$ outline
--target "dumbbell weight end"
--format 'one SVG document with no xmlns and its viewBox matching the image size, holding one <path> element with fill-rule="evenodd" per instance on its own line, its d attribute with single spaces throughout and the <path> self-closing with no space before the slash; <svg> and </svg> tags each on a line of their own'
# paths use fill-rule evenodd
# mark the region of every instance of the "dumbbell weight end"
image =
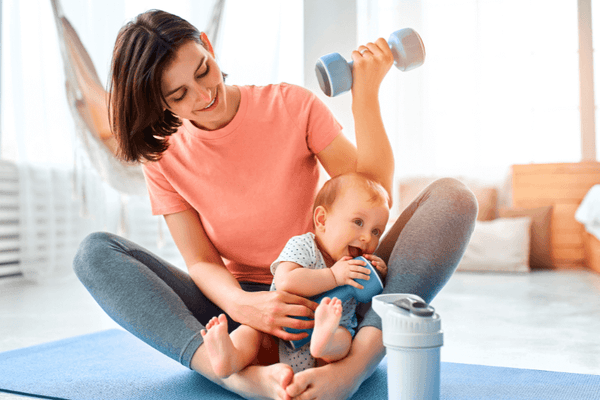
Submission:
<svg viewBox="0 0 600 400">
<path fill-rule="evenodd" d="M 352 62 L 348 63 L 339 53 L 331 53 L 319 58 L 315 66 L 315 70 L 318 82 L 321 89 L 327 96 L 334 97 L 342 93 L 350 90 L 352 86 Z"/>
<path fill-rule="evenodd" d="M 400 70 L 404 72 L 414 69 L 422 65 L 425 59 L 425 48 L 421 38 L 417 32 L 410 28 L 406 28 L 394 32 L 389 37 L 388 42 L 394 58 L 394 65 Z"/>
</svg>

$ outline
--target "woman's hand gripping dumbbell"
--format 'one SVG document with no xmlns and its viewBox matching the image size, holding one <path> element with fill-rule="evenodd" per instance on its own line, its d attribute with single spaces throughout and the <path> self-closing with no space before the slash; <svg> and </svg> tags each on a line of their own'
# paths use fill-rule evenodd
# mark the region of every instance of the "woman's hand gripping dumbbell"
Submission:
<svg viewBox="0 0 600 400">
<path fill-rule="evenodd" d="M 352 73 L 353 61 L 348 62 L 338 53 L 332 53 L 321 57 L 317 62 L 315 69 L 319 84 L 324 93 L 328 96 L 333 97 L 350 90 L 352 86 Z M 402 71 L 408 71 L 418 67 L 424 63 L 425 55 L 425 49 L 421 38 L 416 31 L 410 28 L 406 28 L 397 31 L 391 34 L 388 40 L 388 44 L 392 52 L 394 59 L 394 65 Z"/>
</svg>

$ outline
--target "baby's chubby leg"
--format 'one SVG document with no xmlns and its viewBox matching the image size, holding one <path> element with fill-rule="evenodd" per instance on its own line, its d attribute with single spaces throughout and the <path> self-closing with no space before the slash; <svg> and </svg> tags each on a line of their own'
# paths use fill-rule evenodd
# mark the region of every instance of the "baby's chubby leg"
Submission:
<svg viewBox="0 0 600 400">
<path fill-rule="evenodd" d="M 240 371 L 252 363 L 257 357 L 262 342 L 263 334 L 248 326 L 242 325 L 229 334 L 226 315 L 222 314 L 217 317 L 213 317 L 201 332 L 214 373 L 220 378 L 224 379 L 235 373 Z"/>
<path fill-rule="evenodd" d="M 326 297 L 321 302 L 315 312 L 315 327 L 311 339 L 310 350 L 313 357 L 322 359 L 328 363 L 336 361 L 345 357 L 349 352 L 352 339 L 350 332 L 343 327 L 339 326 L 339 322 L 342 314 L 342 301 L 336 298 L 330 299 Z"/>
</svg>

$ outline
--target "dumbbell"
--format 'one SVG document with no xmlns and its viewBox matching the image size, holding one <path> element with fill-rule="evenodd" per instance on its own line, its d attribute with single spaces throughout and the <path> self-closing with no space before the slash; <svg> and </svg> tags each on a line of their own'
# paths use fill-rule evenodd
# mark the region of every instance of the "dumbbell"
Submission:
<svg viewBox="0 0 600 400">
<path fill-rule="evenodd" d="M 331 53 L 319 58 L 316 64 L 315 70 L 319 84 L 323 92 L 328 96 L 333 97 L 350 90 L 352 86 L 352 71 L 353 61 L 348 62 L 338 53 Z M 410 28 L 406 28 L 397 31 L 391 34 L 388 40 L 388 44 L 392 52 L 394 59 L 394 65 L 402 71 L 409 71 L 420 66 L 424 63 L 425 55 L 425 49 L 421 38 L 417 32 Z"/>
<path fill-rule="evenodd" d="M 320 304 L 323 298 L 327 297 L 331 298 L 336 297 L 342 301 L 342 303 L 354 297 L 358 302 L 365 303 L 370 302 L 373 297 L 379 294 L 383 291 L 383 284 L 376 270 L 366 258 L 361 256 L 354 258 L 366 262 L 366 268 L 369 268 L 371 271 L 369 280 L 355 279 L 356 282 L 363 286 L 363 290 L 350 285 L 339 286 L 335 288 L 311 298 L 312 301 Z M 299 348 L 310 341 L 313 329 L 304 329 L 284 328 L 284 330 L 290 333 L 300 333 L 305 332 L 309 333 L 309 337 L 294 341 L 289 341 L 283 342 L 289 347 L 293 349 Z M 294 317 L 299 319 L 308 320 L 308 318 L 302 317 Z"/>
</svg>

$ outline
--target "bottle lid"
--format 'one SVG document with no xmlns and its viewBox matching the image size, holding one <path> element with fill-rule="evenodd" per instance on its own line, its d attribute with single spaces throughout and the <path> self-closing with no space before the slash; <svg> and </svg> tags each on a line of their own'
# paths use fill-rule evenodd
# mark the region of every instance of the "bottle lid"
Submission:
<svg viewBox="0 0 600 400">
<path fill-rule="evenodd" d="M 412 348 L 425 348 L 438 347 L 443 345 L 443 332 L 441 329 L 441 319 L 439 315 L 435 313 L 434 308 L 426 304 L 420 297 L 412 295 L 381 295 L 374 298 L 375 311 L 382 317 L 383 325 L 383 339 L 385 347 Z"/>
</svg>

